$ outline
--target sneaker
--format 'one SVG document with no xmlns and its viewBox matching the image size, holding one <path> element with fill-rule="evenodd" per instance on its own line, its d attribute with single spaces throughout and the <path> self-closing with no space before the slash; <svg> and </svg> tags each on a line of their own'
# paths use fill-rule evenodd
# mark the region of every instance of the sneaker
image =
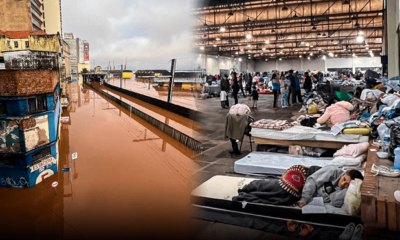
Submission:
<svg viewBox="0 0 400 240">
<path fill-rule="evenodd" d="M 358 224 L 355 228 L 353 235 L 351 238 L 351 240 L 363 240 L 363 226 L 360 224 Z"/>
<path fill-rule="evenodd" d="M 371 172 L 374 173 L 376 174 L 374 175 L 379 175 L 389 177 L 399 177 L 400 175 L 400 170 L 393 170 L 390 168 L 382 165 L 378 166 L 374 164 L 373 164 L 371 168 Z"/>
<path fill-rule="evenodd" d="M 353 223 L 349 223 L 351 224 L 348 224 L 343 232 L 339 237 L 339 240 L 350 240 L 352 237 L 354 232 L 355 226 L 355 224 Z"/>
</svg>

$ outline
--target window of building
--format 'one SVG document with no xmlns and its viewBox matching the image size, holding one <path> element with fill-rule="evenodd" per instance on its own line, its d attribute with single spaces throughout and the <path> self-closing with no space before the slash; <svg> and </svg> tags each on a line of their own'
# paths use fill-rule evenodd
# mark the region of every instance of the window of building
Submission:
<svg viewBox="0 0 400 240">
<path fill-rule="evenodd" d="M 31 98 L 29 99 L 28 100 L 28 111 L 29 113 L 33 113 L 37 111 L 36 103 L 36 99 L 35 98 Z"/>
<path fill-rule="evenodd" d="M 28 48 L 29 48 L 29 41 L 25 41 L 25 47 Z"/>
<path fill-rule="evenodd" d="M 18 48 L 18 41 L 14 41 L 14 47 L 17 48 Z"/>
<path fill-rule="evenodd" d="M 50 147 L 48 147 L 46 148 L 34 153 L 32 156 L 33 164 L 35 164 L 41 162 L 43 159 L 44 158 L 51 155 L 51 152 Z"/>
<path fill-rule="evenodd" d="M 6 105 L 6 101 L 2 100 L 0 100 L 0 115 L 6 115 L 7 113 Z"/>
<path fill-rule="evenodd" d="M 47 97 L 45 96 L 39 96 L 41 97 L 33 98 L 28 99 L 28 111 L 29 113 L 33 113 L 41 111 L 46 111 L 47 109 Z"/>
<path fill-rule="evenodd" d="M 38 111 L 42 111 L 47 109 L 47 98 L 44 96 L 40 96 L 42 97 L 38 97 L 36 98 L 37 102 L 37 107 Z"/>
<path fill-rule="evenodd" d="M 7 45 L 10 49 L 11 47 L 10 41 L 7 41 Z"/>
</svg>

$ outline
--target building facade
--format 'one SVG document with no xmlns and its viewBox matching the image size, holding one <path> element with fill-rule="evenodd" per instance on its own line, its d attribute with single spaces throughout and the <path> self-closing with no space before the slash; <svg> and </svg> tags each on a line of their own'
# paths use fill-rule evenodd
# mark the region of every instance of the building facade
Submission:
<svg viewBox="0 0 400 240">
<path fill-rule="evenodd" d="M 45 30 L 44 17 L 44 11 L 43 4 L 42 0 L 2 0 L 0 3 L 0 30 L 5 31 L 34 31 Z"/>
<path fill-rule="evenodd" d="M 48 34 L 56 34 L 59 32 L 62 37 L 62 17 L 61 4 L 61 0 L 43 0 L 44 17 L 45 23 L 45 32 Z"/>
<path fill-rule="evenodd" d="M 65 33 L 64 36 L 64 41 L 69 45 L 70 55 L 70 61 L 71 71 L 71 75 L 76 74 L 78 74 L 78 48 L 77 39 L 74 39 L 73 33 Z"/>
<path fill-rule="evenodd" d="M 0 186 L 18 188 L 29 188 L 58 172 L 58 150 L 60 107 L 59 94 L 60 96 L 59 73 L 62 64 L 60 40 L 58 35 L 30 35 L 28 37 L 29 49 L 0 49 L 1 53 L 4 58 L 5 69 L 0 70 Z M 59 38 L 56 42 L 53 37 Z"/>
</svg>

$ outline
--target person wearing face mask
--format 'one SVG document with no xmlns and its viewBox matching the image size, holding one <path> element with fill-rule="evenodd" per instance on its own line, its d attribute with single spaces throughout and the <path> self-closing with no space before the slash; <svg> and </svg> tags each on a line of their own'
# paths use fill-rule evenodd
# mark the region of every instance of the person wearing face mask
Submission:
<svg viewBox="0 0 400 240">
<path fill-rule="evenodd" d="M 357 170 L 352 170 L 344 171 L 336 166 L 327 166 L 322 168 L 321 168 L 308 177 L 302 191 L 301 200 L 297 202 L 299 207 L 302 207 L 308 204 L 315 197 L 322 197 L 325 203 L 331 203 L 335 207 L 339 208 L 342 207 L 346 193 L 351 181 L 357 178 L 363 180 L 363 175 Z"/>
</svg>

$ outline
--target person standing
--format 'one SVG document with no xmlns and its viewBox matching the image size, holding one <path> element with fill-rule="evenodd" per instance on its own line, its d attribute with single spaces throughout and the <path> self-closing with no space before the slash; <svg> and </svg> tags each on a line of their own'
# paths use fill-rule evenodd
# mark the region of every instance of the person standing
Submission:
<svg viewBox="0 0 400 240">
<path fill-rule="evenodd" d="M 312 86 L 312 82 L 308 72 L 306 72 L 305 75 L 306 76 L 305 79 L 303 87 L 306 93 L 307 93 L 311 92 Z"/>
<path fill-rule="evenodd" d="M 281 98 L 281 104 L 282 108 L 286 108 L 288 105 L 287 101 L 288 97 L 288 86 L 285 82 L 285 76 L 283 75 L 281 75 L 280 84 L 280 89 L 282 97 Z"/>
<path fill-rule="evenodd" d="M 288 105 L 290 102 L 290 98 L 292 98 L 292 104 L 294 105 L 296 102 L 296 86 L 295 77 L 293 75 L 293 70 L 290 70 L 289 73 L 289 77 L 288 77 L 290 81 L 290 85 L 288 97 Z"/>
<path fill-rule="evenodd" d="M 243 89 L 243 74 L 241 73 L 238 79 L 239 87 L 244 97 L 246 97 L 246 96 Z"/>
<path fill-rule="evenodd" d="M 295 96 L 297 96 L 298 102 L 300 103 L 304 102 L 302 100 L 301 94 L 301 91 L 300 80 L 297 75 L 297 72 L 295 72 L 294 75 L 296 85 L 296 89 Z"/>
<path fill-rule="evenodd" d="M 221 92 L 220 95 L 221 103 L 221 107 L 224 109 L 229 108 L 229 101 L 227 95 L 227 94 L 224 87 L 222 86 Z"/>
<path fill-rule="evenodd" d="M 234 98 L 235 102 L 235 104 L 238 104 L 238 96 L 239 86 L 236 74 L 236 72 L 232 72 L 232 74 L 231 74 L 233 82 L 232 87 L 232 97 Z"/>
<path fill-rule="evenodd" d="M 230 90 L 230 86 L 228 78 L 229 77 L 225 74 L 222 80 L 221 79 L 221 84 L 220 86 L 222 91 L 222 87 L 224 87 L 225 91 L 228 93 Z"/>
<path fill-rule="evenodd" d="M 277 109 L 277 101 L 279 97 L 280 90 L 280 86 L 279 79 L 278 75 L 274 74 L 273 73 L 272 79 L 273 91 L 274 97 L 273 108 L 276 109 Z"/>
<path fill-rule="evenodd" d="M 253 77 L 250 72 L 247 76 L 248 76 L 247 78 L 246 87 L 246 91 L 249 93 L 247 94 L 251 94 L 251 90 L 252 86 Z"/>
</svg>

